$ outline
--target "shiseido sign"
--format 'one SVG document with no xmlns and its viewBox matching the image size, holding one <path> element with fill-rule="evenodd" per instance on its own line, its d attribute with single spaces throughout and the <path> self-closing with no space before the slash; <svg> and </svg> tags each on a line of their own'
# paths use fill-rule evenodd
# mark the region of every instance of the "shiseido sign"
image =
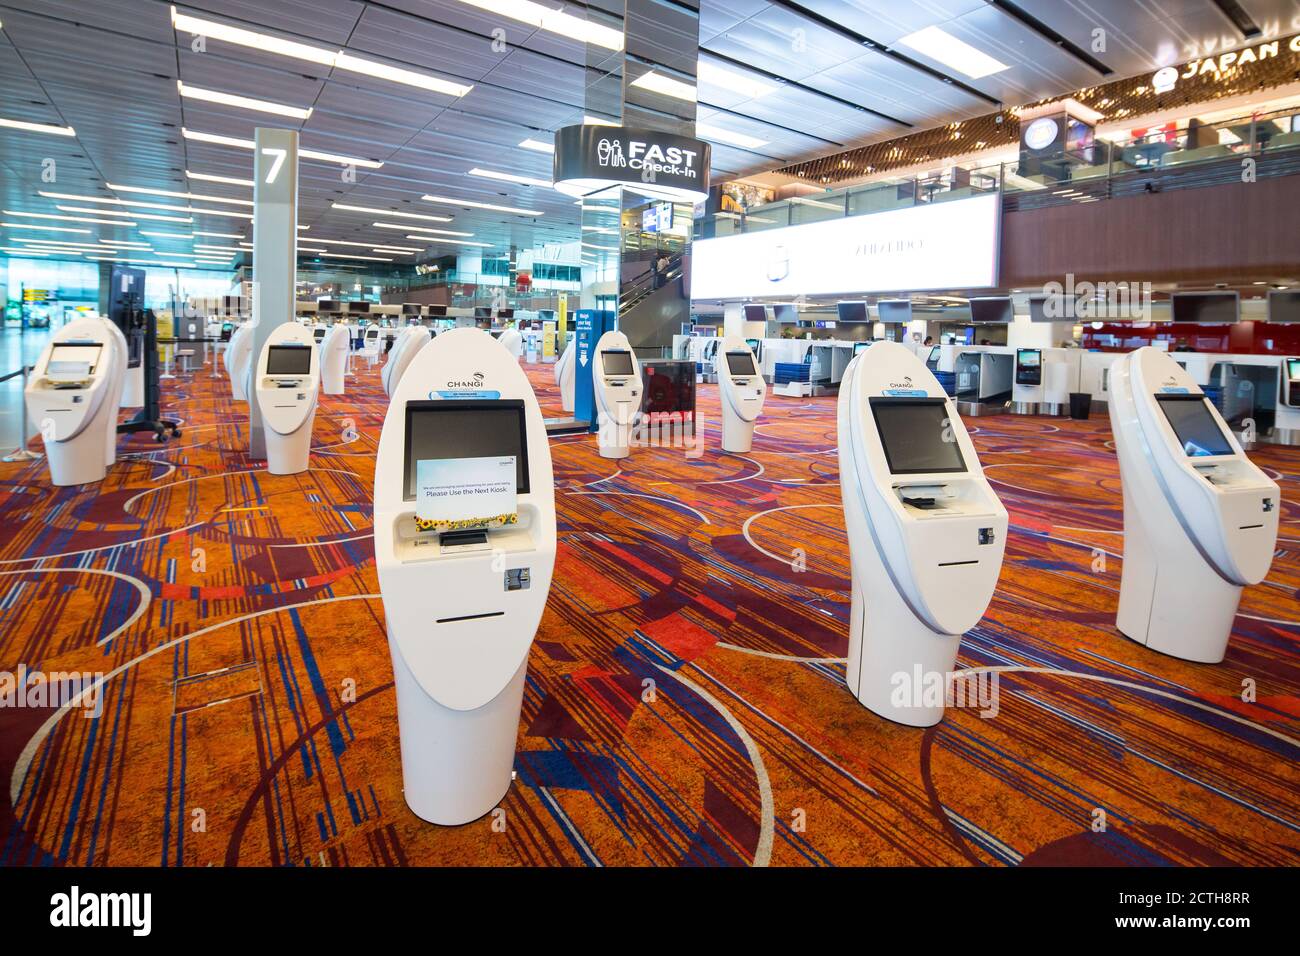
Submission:
<svg viewBox="0 0 1300 956">
<path fill-rule="evenodd" d="M 659 191 L 695 201 L 706 197 L 709 185 L 710 145 L 699 140 L 655 130 L 593 125 L 575 125 L 560 129 L 555 135 L 553 178 L 557 189 L 573 195 L 584 195 L 618 183 L 653 187 Z"/>
</svg>

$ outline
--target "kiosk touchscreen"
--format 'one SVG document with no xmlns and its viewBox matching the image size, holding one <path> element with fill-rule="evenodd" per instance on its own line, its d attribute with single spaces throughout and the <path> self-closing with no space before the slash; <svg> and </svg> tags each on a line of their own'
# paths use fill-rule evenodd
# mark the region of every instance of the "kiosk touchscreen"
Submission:
<svg viewBox="0 0 1300 956">
<path fill-rule="evenodd" d="M 1038 349 L 1021 348 L 1016 351 L 1015 378 L 1015 384 L 1025 386 L 1040 386 L 1042 382 L 1042 350 Z"/>
<path fill-rule="evenodd" d="M 342 323 L 337 323 L 328 329 L 320 343 L 321 392 L 327 395 L 341 395 L 345 393 L 345 382 L 346 368 L 349 356 L 351 331 L 349 327 Z"/>
<path fill-rule="evenodd" d="M 238 401 L 249 401 L 248 384 L 250 368 L 252 361 L 252 350 L 255 333 L 253 323 L 246 323 L 239 326 L 232 335 L 225 352 L 226 368 L 230 376 L 233 400 Z"/>
<path fill-rule="evenodd" d="M 721 346 L 722 361 L 718 363 L 722 419 L 722 448 L 726 452 L 744 453 L 751 451 L 755 422 L 762 409 L 766 394 L 766 383 L 761 374 L 754 354 L 745 340 L 734 337 L 726 337 Z"/>
<path fill-rule="evenodd" d="M 25 390 L 26 407 L 32 426 L 42 434 L 52 482 L 57 486 L 79 485 L 103 480 L 113 453 L 106 448 L 106 443 L 116 444 L 116 425 L 125 373 L 119 366 L 119 356 L 114 334 L 103 320 L 91 317 L 74 320 L 57 331 L 36 362 Z"/>
<path fill-rule="evenodd" d="M 643 388 L 639 363 L 625 335 L 617 330 L 606 332 L 597 343 L 593 358 L 593 385 L 597 416 L 599 453 L 601 457 L 615 459 L 627 458 L 630 453 L 631 433 L 639 413 Z"/>
<path fill-rule="evenodd" d="M 575 400 L 576 365 L 574 361 L 576 336 L 570 336 L 569 341 L 555 365 L 554 373 L 556 384 L 560 387 L 561 405 L 563 411 L 573 413 Z"/>
<path fill-rule="evenodd" d="M 513 328 L 509 328 L 500 333 L 498 340 L 511 354 L 517 361 L 522 357 L 524 346 L 522 334 L 518 330 Z"/>
<path fill-rule="evenodd" d="M 258 359 L 254 379 L 255 400 L 259 403 L 265 425 L 267 468 L 271 474 L 296 474 L 308 469 L 311 437 L 320 383 L 320 364 L 311 329 L 294 322 L 286 322 L 272 330 Z"/>
<path fill-rule="evenodd" d="M 406 326 L 399 334 L 389 354 L 388 359 L 381 372 L 381 379 L 385 393 L 391 399 L 403 375 L 416 355 L 430 342 L 430 331 L 422 325 Z"/>
<path fill-rule="evenodd" d="M 459 327 L 442 334 L 417 354 L 396 388 L 385 419 L 376 459 L 374 525 L 376 563 L 395 677 L 405 800 L 418 817 L 441 825 L 463 824 L 492 811 L 510 787 L 529 651 L 547 599 L 556 553 L 556 523 L 551 455 L 541 411 L 523 369 L 486 331 Z"/>
<path fill-rule="evenodd" d="M 1283 396 L 1282 394 L 1283 404 L 1289 407 L 1300 407 L 1300 358 L 1294 357 L 1288 357 L 1283 360 L 1283 373 L 1281 377 Z"/>
<path fill-rule="evenodd" d="M 904 724 L 929 727 L 942 719 L 945 699 L 931 688 L 948 686 L 962 634 L 978 623 L 994 593 L 1003 558 L 1009 516 L 983 474 L 976 452 L 952 400 L 913 350 L 899 343 L 879 342 L 850 362 L 840 386 L 837 423 L 841 485 L 850 553 L 852 586 L 847 683 L 854 696 L 874 713 Z"/>
<path fill-rule="evenodd" d="M 1145 346 L 1118 359 L 1110 368 L 1108 408 L 1119 462 L 1124 504 L 1124 554 L 1117 625 L 1123 635 L 1162 653 L 1197 662 L 1216 663 L 1224 658 L 1243 587 L 1261 582 L 1269 571 L 1277 540 L 1281 499 L 1279 487 L 1249 460 L 1215 408 L 1189 374 L 1168 353 Z"/>
</svg>

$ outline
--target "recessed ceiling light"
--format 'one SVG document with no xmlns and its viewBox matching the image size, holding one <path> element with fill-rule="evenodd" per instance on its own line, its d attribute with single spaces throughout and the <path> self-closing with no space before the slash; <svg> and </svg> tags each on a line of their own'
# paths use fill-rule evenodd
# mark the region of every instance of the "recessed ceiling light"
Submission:
<svg viewBox="0 0 1300 956">
<path fill-rule="evenodd" d="M 177 233 L 158 231 L 152 231 L 140 230 L 140 235 L 160 238 L 189 240 L 193 238 L 195 234 L 185 233 Z"/>
<path fill-rule="evenodd" d="M 4 209 L 4 215 L 25 218 L 34 218 L 52 220 L 92 223 L 114 225 L 134 225 L 134 223 L 124 223 L 109 219 L 34 213 Z M 84 210 L 76 209 L 72 211 L 84 211 L 99 214 L 99 210 Z M 62 210 L 68 209 L 68 207 L 57 206 Z"/>
<path fill-rule="evenodd" d="M 620 122 L 590 115 L 583 115 L 583 125 L 612 126 L 619 126 Z"/>
<path fill-rule="evenodd" d="M 545 214 L 538 211 L 461 199 L 446 197 L 434 196 L 426 194 L 421 197 L 423 201 L 433 203 L 492 210 L 533 217 L 539 217 Z"/>
<path fill-rule="evenodd" d="M 554 144 L 544 142 L 530 138 L 526 138 L 518 144 L 519 147 L 535 151 L 553 154 L 555 150 Z"/>
<path fill-rule="evenodd" d="M 696 135 L 705 140 L 725 143 L 748 149 L 755 149 L 762 146 L 767 145 L 768 141 L 705 123 L 696 123 Z"/>
<path fill-rule="evenodd" d="M 56 208 L 62 211 L 91 213 L 97 216 L 121 216 L 136 219 L 171 222 L 184 224 L 191 223 L 193 218 L 141 213 L 137 211 L 123 212 L 62 205 L 57 205 Z"/>
<path fill-rule="evenodd" d="M 502 16 L 584 43 L 594 44 L 610 50 L 619 51 L 624 48 L 623 30 L 610 27 L 528 0 L 462 0 L 465 4 Z"/>
<path fill-rule="evenodd" d="M 472 89 L 472 85 L 460 84 L 430 75 L 396 67 L 350 54 L 343 50 L 335 51 L 238 28 L 218 22 L 180 14 L 172 7 L 172 25 L 176 31 L 203 36 L 280 55 L 301 59 L 342 70 L 458 97 L 463 96 Z"/>
<path fill-rule="evenodd" d="M 220 183 L 253 188 L 255 184 L 253 180 L 249 180 L 210 174 L 196 173 L 192 171 L 186 170 L 185 174 L 187 178 L 200 181 Z"/>
<path fill-rule="evenodd" d="M 46 231 L 53 231 L 86 234 L 90 234 L 92 230 L 84 228 L 64 227 L 58 227 L 29 223 L 0 221 L 0 226 L 11 228 L 19 228 Z"/>
<path fill-rule="evenodd" d="M 454 217 L 449 217 L 396 211 L 374 207 L 351 205 L 334 202 L 331 208 L 347 211 L 363 212 L 396 217 L 438 222 L 452 222 Z"/>
<path fill-rule="evenodd" d="M 383 166 L 383 162 L 328 153 L 299 148 L 298 155 L 300 159 L 312 159 L 341 165 L 377 169 Z M 250 150 L 255 150 L 255 141 L 195 131 L 182 127 L 182 134 L 184 138 L 196 141 Z"/>
<path fill-rule="evenodd" d="M 475 167 L 469 170 L 467 174 L 485 178 L 518 183 L 526 185 L 547 188 L 552 188 L 553 183 L 549 180 L 490 170 Z"/>
<path fill-rule="evenodd" d="M 222 252 L 241 253 L 246 250 L 236 247 L 221 246 L 206 244 L 201 244 L 195 243 L 194 250 L 200 250 Z"/>
<path fill-rule="evenodd" d="M 107 188 L 116 192 L 121 192 L 153 195 L 191 200 L 210 201 L 253 207 L 253 201 L 240 199 L 188 192 L 173 191 L 150 188 L 128 186 L 106 183 Z"/>
<path fill-rule="evenodd" d="M 934 60 L 959 71 L 972 79 L 976 79 L 1008 69 L 1007 65 L 988 55 L 936 26 L 930 26 L 901 38 L 898 42 Z"/>
<path fill-rule="evenodd" d="M 649 90 L 660 94 L 692 102 L 696 102 L 697 94 L 695 86 L 651 70 L 644 73 L 631 83 L 631 86 Z"/>
<path fill-rule="evenodd" d="M 357 260 L 390 262 L 394 260 L 390 258 L 350 254 L 327 252 L 323 252 L 319 255 L 326 258 L 333 258 Z"/>
<path fill-rule="evenodd" d="M 9 119 L 0 118 L 0 126 L 34 132 L 38 132 L 71 137 L 75 135 L 75 130 L 70 127 L 62 127 L 53 125 L 27 122 Z"/>
<path fill-rule="evenodd" d="M 425 241 L 430 244 L 446 244 L 462 246 L 485 247 L 492 247 L 492 243 L 459 239 L 444 239 L 434 236 L 427 236 L 411 234 L 405 238 L 420 241 Z"/>
<path fill-rule="evenodd" d="M 182 97 L 195 99 L 203 101 L 303 120 L 308 119 L 312 112 L 312 108 L 301 108 L 187 85 L 178 79 L 177 86 L 179 93 Z"/>
<path fill-rule="evenodd" d="M 708 83 L 751 98 L 759 98 L 775 91 L 777 86 L 759 81 L 748 75 L 724 68 L 710 61 L 701 59 L 697 64 L 697 81 Z"/>
<path fill-rule="evenodd" d="M 378 228 L 406 231 L 417 231 L 423 233 L 429 233 L 441 235 L 460 237 L 473 237 L 473 232 L 466 232 L 445 230 L 428 227 L 423 227 L 406 224 L 400 224 L 376 222 L 372 224 Z"/>
</svg>

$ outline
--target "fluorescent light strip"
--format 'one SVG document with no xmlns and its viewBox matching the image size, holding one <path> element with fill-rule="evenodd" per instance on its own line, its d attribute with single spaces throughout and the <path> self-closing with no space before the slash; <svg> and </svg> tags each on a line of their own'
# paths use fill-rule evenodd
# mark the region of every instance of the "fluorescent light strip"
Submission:
<svg viewBox="0 0 1300 956">
<path fill-rule="evenodd" d="M 384 229 L 407 231 L 414 231 L 439 235 L 463 237 L 472 237 L 474 233 L 446 230 L 403 224 L 376 222 L 372 226 Z"/>
<path fill-rule="evenodd" d="M 547 188 L 553 188 L 553 183 L 549 180 L 484 169 L 476 167 L 467 171 L 469 175 L 485 178 Z"/>
<path fill-rule="evenodd" d="M 705 123 L 696 123 L 696 135 L 700 138 L 705 140 L 724 143 L 747 149 L 755 149 L 762 146 L 767 145 L 768 141 Z"/>
<path fill-rule="evenodd" d="M 363 242 L 329 239 L 314 237 L 310 241 L 324 245 L 339 245 L 366 248 L 374 248 L 375 242 Z M 405 250 L 406 251 L 417 252 L 417 249 Z M 400 227 L 409 229 L 410 227 Z"/>
<path fill-rule="evenodd" d="M 452 222 L 454 217 L 450 217 L 422 214 L 416 214 L 373 207 L 351 205 L 334 202 L 331 208 L 347 211 L 362 212 L 401 218 L 407 218 L 426 221 L 445 222 Z"/>
<path fill-rule="evenodd" d="M 390 258 L 327 252 L 322 252 L 320 255 L 327 258 L 335 258 L 356 260 L 375 261 L 389 262 L 394 261 Z"/>
<path fill-rule="evenodd" d="M 56 205 L 58 209 L 67 212 L 80 212 L 91 213 L 101 216 L 121 216 L 136 219 L 171 222 L 186 224 L 194 222 L 191 217 L 180 217 L 141 213 L 137 211 L 125 212 L 120 213 L 106 210 L 60 205 Z M 119 223 L 120 224 L 133 225 L 136 223 Z"/>
<path fill-rule="evenodd" d="M 977 79 L 1008 69 L 1008 65 L 997 60 L 936 26 L 931 26 L 905 36 L 897 42 L 960 72 L 973 79 Z"/>
<path fill-rule="evenodd" d="M 312 62 L 355 73 L 458 97 L 465 96 L 473 87 L 426 74 L 390 66 L 383 63 L 352 55 L 343 50 L 333 51 L 239 28 L 213 21 L 177 13 L 173 6 L 172 11 L 172 23 L 175 30 Z"/>
<path fill-rule="evenodd" d="M 62 227 L 49 226 L 38 224 L 33 224 L 17 222 L 0 222 L 0 226 L 11 228 L 17 228 L 85 234 L 89 234 L 92 230 L 84 228 Z"/>
<path fill-rule="evenodd" d="M 464 240 L 462 239 L 444 239 L 434 236 L 425 236 L 412 234 L 405 237 L 417 241 L 426 241 L 430 244 L 446 244 L 463 246 L 482 247 L 491 248 L 494 244 L 485 242 Z"/>
<path fill-rule="evenodd" d="M 246 250 L 236 247 L 220 246 L 195 243 L 194 250 L 203 250 L 234 253 L 241 253 Z"/>
<path fill-rule="evenodd" d="M 547 143 L 530 138 L 526 138 L 517 145 L 522 148 L 550 154 L 554 154 L 555 148 L 553 143 Z"/>
<path fill-rule="evenodd" d="M 193 239 L 196 234 L 173 233 L 169 232 L 140 230 L 140 235 L 154 237 L 172 239 L 189 240 Z"/>
<path fill-rule="evenodd" d="M 298 152 L 299 159 L 313 159 L 326 162 L 330 162 L 345 166 L 355 166 L 365 168 L 377 169 L 383 166 L 383 162 L 309 150 L 300 148 Z M 196 141 L 245 149 L 252 151 L 256 148 L 254 141 L 241 139 L 196 131 L 182 127 L 182 134 L 184 138 Z"/>
<path fill-rule="evenodd" d="M 53 250 L 49 251 L 41 251 L 34 249 L 30 249 L 19 247 L 0 247 L 0 252 L 4 252 L 13 255 L 40 257 L 44 257 L 53 254 Z"/>
<path fill-rule="evenodd" d="M 497 211 L 533 217 L 539 217 L 545 214 L 538 211 L 467 200 L 460 200 L 447 197 L 434 196 L 426 194 L 421 197 L 423 201 L 432 203 L 475 208 Z"/>
<path fill-rule="evenodd" d="M 47 124 L 34 123 L 10 119 L 0 118 L 0 126 L 34 132 L 38 132 L 70 137 L 75 135 L 75 130 L 71 127 L 64 127 Z"/>
<path fill-rule="evenodd" d="M 166 197 L 188 199 L 186 200 L 212 201 L 251 207 L 255 204 L 252 201 L 204 194 L 197 194 L 190 192 L 171 191 L 158 189 L 128 186 L 106 183 L 107 187 L 116 192 L 121 192 L 156 195 Z"/>
<path fill-rule="evenodd" d="M 239 213 L 218 210 L 198 209 L 186 206 L 177 206 L 165 204 L 88 195 L 67 194 L 44 191 L 37 191 L 41 197 L 63 200 L 84 201 L 113 205 L 120 205 L 135 208 L 157 209 L 166 210 L 171 212 L 216 214 L 251 219 L 251 214 Z"/>
<path fill-rule="evenodd" d="M 590 115 L 583 115 L 583 125 L 612 126 L 620 126 L 619 122 Z"/>
<path fill-rule="evenodd" d="M 686 101 L 693 102 L 697 101 L 697 92 L 695 86 L 651 70 L 644 73 L 631 83 L 631 86 L 647 90 Z"/>
<path fill-rule="evenodd" d="M 200 181 L 220 183 L 252 188 L 256 185 L 253 180 L 247 180 L 210 174 L 202 174 L 186 170 L 185 174 L 187 178 Z"/>
<path fill-rule="evenodd" d="M 125 247 L 132 248 L 151 249 L 150 244 L 140 242 L 124 241 L 100 239 L 98 240 L 101 245 L 113 247 Z"/>
<path fill-rule="evenodd" d="M 417 253 L 421 251 L 420 249 L 413 249 L 405 247 L 372 246 L 370 251 L 385 253 L 392 253 L 405 255 Z"/>
<path fill-rule="evenodd" d="M 195 230 L 193 234 L 197 237 L 199 236 L 217 238 L 242 239 L 242 234 L 231 234 L 215 232 Z"/>
<path fill-rule="evenodd" d="M 309 248 L 300 246 L 297 251 L 301 253 L 319 254 L 326 253 L 330 250 L 323 248 L 318 249 L 316 248 Z"/>
<path fill-rule="evenodd" d="M 301 108 L 187 85 L 178 80 L 177 85 L 180 96 L 218 104 L 302 120 L 308 119 L 312 113 L 312 108 Z"/>
<path fill-rule="evenodd" d="M 183 258 L 189 260 L 195 260 L 197 257 L 192 254 L 188 253 L 156 252 L 155 255 L 162 257 Z"/>
<path fill-rule="evenodd" d="M 77 242 L 66 240 L 52 240 L 29 237 L 14 237 L 14 241 L 41 247 L 67 247 L 73 249 L 88 249 L 96 251 L 103 251 L 103 246 L 93 243 Z"/>
<path fill-rule="evenodd" d="M 3 213 L 7 216 L 11 216 L 52 220 L 127 226 L 134 225 L 134 223 L 124 223 L 108 219 L 33 213 L 4 209 Z M 57 208 L 66 211 L 87 212 L 98 213 L 98 210 L 71 209 L 67 207 L 58 206 Z"/>
<path fill-rule="evenodd" d="M 702 59 L 697 63 L 697 82 L 707 83 L 750 98 L 759 98 L 776 91 L 778 87 L 755 79 L 746 74 L 724 68 L 710 61 Z"/>
</svg>

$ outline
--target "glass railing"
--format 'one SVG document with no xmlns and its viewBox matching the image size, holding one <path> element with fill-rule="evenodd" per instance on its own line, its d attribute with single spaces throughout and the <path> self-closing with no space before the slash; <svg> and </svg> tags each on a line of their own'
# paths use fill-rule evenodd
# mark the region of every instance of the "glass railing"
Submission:
<svg viewBox="0 0 1300 956">
<path fill-rule="evenodd" d="M 1255 159 L 1254 175 L 1260 178 L 1300 173 L 1300 111 L 1286 110 L 1214 122 L 1145 132 L 1142 136 L 1113 141 L 1097 140 L 1050 159 L 998 163 L 974 167 L 952 166 L 939 173 L 894 177 L 800 197 L 793 197 L 740 211 L 722 211 L 696 220 L 695 239 L 720 237 L 953 200 L 989 193 L 1002 193 L 1005 210 L 1092 201 L 1157 189 L 1190 188 L 1241 181 L 1242 159 Z"/>
</svg>

